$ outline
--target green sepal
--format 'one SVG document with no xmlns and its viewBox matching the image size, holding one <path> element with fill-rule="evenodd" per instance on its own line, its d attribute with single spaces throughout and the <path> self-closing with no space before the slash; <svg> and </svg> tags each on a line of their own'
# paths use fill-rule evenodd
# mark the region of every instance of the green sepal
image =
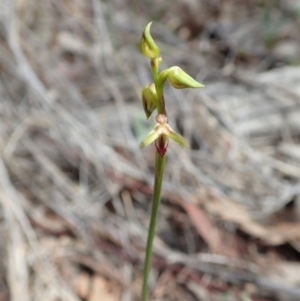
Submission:
<svg viewBox="0 0 300 301">
<path fill-rule="evenodd" d="M 160 53 L 159 47 L 157 46 L 150 33 L 150 29 L 152 22 L 148 23 L 143 32 L 142 38 L 140 44 L 140 50 L 141 52 L 144 56 L 152 59 L 158 57 Z"/>
</svg>

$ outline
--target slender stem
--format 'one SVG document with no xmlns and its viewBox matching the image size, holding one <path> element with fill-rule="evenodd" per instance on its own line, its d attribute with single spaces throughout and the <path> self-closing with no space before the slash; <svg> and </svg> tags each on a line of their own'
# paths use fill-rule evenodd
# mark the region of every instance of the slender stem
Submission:
<svg viewBox="0 0 300 301">
<path fill-rule="evenodd" d="M 166 115 L 165 104 L 163 92 L 163 87 L 162 87 L 158 84 L 156 84 L 156 90 L 157 94 L 158 102 L 160 105 L 158 108 L 158 114 L 162 114 Z"/>
<path fill-rule="evenodd" d="M 153 197 L 152 204 L 152 209 L 147 241 L 146 254 L 144 265 L 143 278 L 142 297 L 142 301 L 148 301 L 149 295 L 149 274 L 150 274 L 152 258 L 153 242 L 155 234 L 155 231 L 157 220 L 158 211 L 161 199 L 160 200 L 161 194 L 163 177 L 166 160 L 166 155 L 161 156 L 158 152 L 156 152 L 155 171 L 155 177 Z M 163 91 L 163 84 L 160 84 L 159 77 L 159 65 L 162 59 L 158 58 L 151 59 L 151 67 L 155 86 L 158 100 L 157 109 L 159 114 L 166 114 L 164 98 Z"/>
<path fill-rule="evenodd" d="M 154 238 L 158 212 L 160 201 L 164 171 L 166 159 L 166 155 L 161 157 L 156 151 L 155 174 L 154 191 L 153 196 L 152 207 L 151 218 L 148 233 L 147 245 L 146 250 L 146 256 L 144 264 L 143 279 L 142 297 L 141 301 L 148 301 L 149 295 L 149 289 L 148 284 L 149 280 L 149 276 L 151 268 L 152 256 L 153 242 Z"/>
<path fill-rule="evenodd" d="M 164 98 L 163 91 L 163 87 L 164 85 L 159 82 L 159 66 L 161 61 L 160 58 L 153 58 L 155 59 L 151 59 L 151 65 L 152 73 L 156 90 L 158 101 L 157 109 L 158 113 L 158 114 L 162 114 L 166 115 L 165 103 Z"/>
</svg>

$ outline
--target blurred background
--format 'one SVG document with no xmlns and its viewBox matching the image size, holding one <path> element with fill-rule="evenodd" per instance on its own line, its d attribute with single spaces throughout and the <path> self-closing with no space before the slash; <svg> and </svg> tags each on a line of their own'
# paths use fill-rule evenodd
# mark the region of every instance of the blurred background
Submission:
<svg viewBox="0 0 300 301">
<path fill-rule="evenodd" d="M 138 149 L 139 142 L 154 125 L 154 117 L 146 122 L 140 99 L 141 88 L 151 83 L 150 62 L 139 53 L 139 43 L 144 26 L 152 19 L 152 34 L 160 48 L 163 59 L 162 69 L 176 65 L 207 86 L 201 90 L 175 90 L 168 85 L 164 89 L 170 125 L 187 138 L 191 146 L 187 151 L 170 142 L 168 161 L 154 247 L 153 270 L 151 276 L 151 300 L 182 301 L 300 301 L 300 0 L 182 0 L 174 1 L 144 0 L 0 0 L 0 301 L 134 301 L 140 298 L 144 254 L 150 213 L 155 148 L 151 146 L 143 150 Z"/>
</svg>

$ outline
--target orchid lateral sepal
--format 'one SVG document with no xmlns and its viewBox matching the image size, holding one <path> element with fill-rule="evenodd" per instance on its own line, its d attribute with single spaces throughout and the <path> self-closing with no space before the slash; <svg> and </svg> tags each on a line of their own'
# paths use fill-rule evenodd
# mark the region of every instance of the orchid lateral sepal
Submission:
<svg viewBox="0 0 300 301">
<path fill-rule="evenodd" d="M 152 22 L 148 23 L 143 32 L 142 38 L 140 44 L 140 50 L 141 52 L 144 56 L 152 59 L 158 57 L 160 53 L 159 47 L 157 46 L 150 33 L 150 29 Z"/>
</svg>

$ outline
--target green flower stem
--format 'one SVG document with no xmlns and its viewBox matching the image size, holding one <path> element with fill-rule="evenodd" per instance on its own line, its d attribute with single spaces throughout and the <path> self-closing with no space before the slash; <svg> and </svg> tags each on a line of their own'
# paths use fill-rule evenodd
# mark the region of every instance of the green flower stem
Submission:
<svg viewBox="0 0 300 301">
<path fill-rule="evenodd" d="M 157 84 L 155 83 L 157 94 L 158 101 L 159 105 L 157 108 L 158 114 L 162 114 L 166 115 L 165 104 L 163 92 L 163 86 L 158 82 Z"/>
<path fill-rule="evenodd" d="M 152 73 L 156 90 L 158 102 L 157 109 L 158 114 L 162 114 L 166 115 L 165 103 L 164 99 L 163 90 L 164 83 L 161 83 L 159 79 L 159 66 L 161 62 L 161 58 L 153 58 L 155 59 L 151 59 L 151 65 Z"/>
<path fill-rule="evenodd" d="M 148 284 L 149 280 L 149 276 L 151 268 L 152 256 L 153 242 L 155 234 L 155 230 L 156 226 L 158 211 L 160 203 L 161 197 L 162 184 L 166 159 L 166 155 L 161 157 L 156 151 L 155 174 L 154 191 L 153 195 L 152 208 L 150 224 L 148 232 L 148 235 L 146 251 L 146 256 L 144 264 L 143 278 L 142 297 L 141 301 L 148 301 L 149 295 L 149 288 Z"/>
<path fill-rule="evenodd" d="M 152 21 L 145 27 L 140 44 L 141 53 L 146 57 L 150 59 L 151 68 L 154 82 L 142 90 L 142 101 L 147 120 L 155 109 L 157 109 L 156 124 L 154 128 L 144 139 L 140 144 L 140 149 L 154 142 L 156 147 L 155 178 L 151 218 L 149 227 L 143 275 L 142 301 L 148 301 L 149 295 L 149 289 L 148 285 L 151 267 L 153 243 L 155 232 L 158 211 L 160 203 L 161 192 L 166 158 L 165 154 L 167 150 L 169 138 L 173 140 L 182 146 L 188 147 L 188 142 L 180 135 L 172 130 L 168 124 L 163 91 L 167 78 L 171 85 L 177 89 L 189 88 L 203 88 L 204 86 L 196 81 L 176 65 L 172 67 L 164 70 L 159 73 L 159 67 L 162 61 L 159 48 L 153 39 L 150 33 L 150 28 Z"/>
</svg>

